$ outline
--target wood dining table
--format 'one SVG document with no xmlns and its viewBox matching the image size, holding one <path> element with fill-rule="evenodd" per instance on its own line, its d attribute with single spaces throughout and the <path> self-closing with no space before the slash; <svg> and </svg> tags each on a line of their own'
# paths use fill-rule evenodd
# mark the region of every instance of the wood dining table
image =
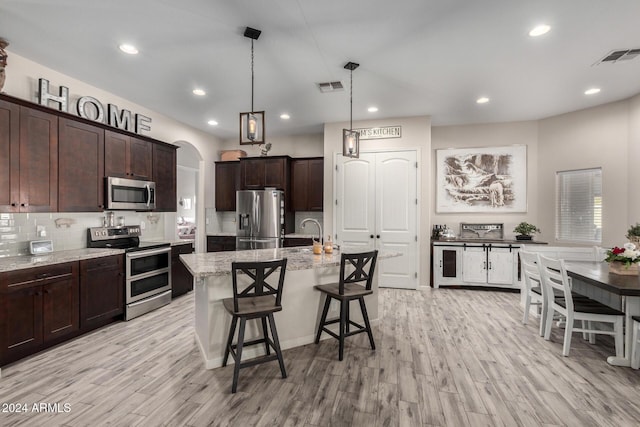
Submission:
<svg viewBox="0 0 640 427">
<path fill-rule="evenodd" d="M 578 281 L 587 286 L 593 286 L 623 297 L 622 311 L 625 313 L 625 333 L 624 358 L 613 356 L 608 357 L 607 362 L 612 365 L 617 366 L 631 366 L 631 354 L 633 321 L 630 317 L 640 315 L 640 277 L 637 275 L 620 275 L 609 272 L 608 264 L 604 262 L 570 261 L 565 261 L 565 266 L 568 275 L 574 282 Z"/>
</svg>

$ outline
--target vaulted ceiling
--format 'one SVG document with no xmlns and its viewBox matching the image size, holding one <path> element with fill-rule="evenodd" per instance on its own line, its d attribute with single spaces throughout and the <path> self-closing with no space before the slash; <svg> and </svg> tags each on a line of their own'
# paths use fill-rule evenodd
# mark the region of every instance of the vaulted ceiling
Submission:
<svg viewBox="0 0 640 427">
<path fill-rule="evenodd" d="M 640 58 L 594 65 L 612 50 L 640 48 L 640 0 L 544 0 L 528 1 L 500 0 L 471 1 L 467 0 L 134 0 L 0 0 L 0 36 L 10 41 L 8 50 L 223 138 L 237 137 L 239 112 L 250 111 L 250 40 L 242 36 L 246 25 L 263 31 L 255 46 L 255 109 L 267 111 L 267 136 L 322 132 L 322 123 L 349 120 L 349 72 L 342 67 L 350 60 L 362 64 L 353 74 L 353 120 L 422 115 L 430 115 L 434 125 L 495 122 L 538 119 L 625 98 L 640 93 Z M 345 91 L 321 94 L 316 83 L 341 80 Z M 542 22 L 552 26 L 548 34 L 533 39 L 528 31 Z M 117 48 L 122 43 L 135 44 L 140 54 L 127 56 Z M 602 91 L 589 97 L 583 93 L 594 86 Z M 204 88 L 206 96 L 194 96 L 193 88 Z M 481 95 L 491 99 L 486 105 L 475 102 Z M 289 113 L 290 120 L 281 120 L 280 114 Z M 218 121 L 218 126 L 207 125 L 208 120 Z M 366 111 L 374 105 L 378 112 Z"/>
</svg>

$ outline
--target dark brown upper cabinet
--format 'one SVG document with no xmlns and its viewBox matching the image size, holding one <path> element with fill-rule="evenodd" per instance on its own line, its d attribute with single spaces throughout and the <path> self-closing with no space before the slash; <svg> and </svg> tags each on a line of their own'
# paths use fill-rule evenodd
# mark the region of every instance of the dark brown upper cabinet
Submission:
<svg viewBox="0 0 640 427">
<path fill-rule="evenodd" d="M 111 131 L 105 130 L 105 176 L 145 180 L 149 181 L 152 179 L 153 143 L 131 136 Z"/>
<path fill-rule="evenodd" d="M 240 188 L 244 190 L 253 190 L 271 187 L 282 190 L 288 191 L 290 174 L 289 166 L 290 156 L 273 156 L 271 157 L 249 157 L 240 159 Z"/>
<path fill-rule="evenodd" d="M 317 158 L 307 158 L 293 159 L 291 163 L 291 207 L 293 211 L 323 211 L 324 158 Z"/>
<path fill-rule="evenodd" d="M 105 131 L 98 127 L 64 118 L 59 118 L 59 187 L 58 212 L 91 212 L 104 210 L 104 143 Z"/>
<path fill-rule="evenodd" d="M 177 193 L 176 186 L 177 164 L 176 151 L 177 147 L 159 143 L 152 143 L 153 163 L 153 180 L 156 185 L 155 200 L 156 198 L 156 211 L 176 212 L 177 208 Z"/>
<path fill-rule="evenodd" d="M 0 212 L 49 212 L 57 210 L 58 181 L 58 118 L 52 114 L 0 100 Z"/>
<path fill-rule="evenodd" d="M 236 191 L 240 189 L 240 161 L 227 161 L 225 162 L 215 162 L 215 205 L 216 211 L 236 211 Z"/>
</svg>

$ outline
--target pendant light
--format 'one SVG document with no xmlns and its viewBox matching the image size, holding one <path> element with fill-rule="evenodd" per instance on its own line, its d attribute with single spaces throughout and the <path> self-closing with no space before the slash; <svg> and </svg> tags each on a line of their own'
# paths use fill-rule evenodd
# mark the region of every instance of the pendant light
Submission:
<svg viewBox="0 0 640 427">
<path fill-rule="evenodd" d="M 259 38 L 261 31 L 246 26 L 244 36 L 251 39 L 251 112 L 240 113 L 240 145 L 265 144 L 265 111 L 254 111 L 254 41 Z"/>
<path fill-rule="evenodd" d="M 352 91 L 353 93 L 353 70 L 359 67 L 359 64 L 353 62 L 349 62 L 343 67 L 350 71 L 350 125 L 349 129 L 343 129 L 343 156 L 353 158 L 359 158 L 359 133 L 353 130 L 352 118 L 353 106 Z"/>
</svg>

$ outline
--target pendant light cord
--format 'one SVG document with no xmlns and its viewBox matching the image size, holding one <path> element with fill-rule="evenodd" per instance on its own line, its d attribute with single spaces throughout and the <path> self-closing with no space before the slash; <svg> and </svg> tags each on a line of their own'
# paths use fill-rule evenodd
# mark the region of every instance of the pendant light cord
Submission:
<svg viewBox="0 0 640 427">
<path fill-rule="evenodd" d="M 350 131 L 353 131 L 352 121 L 353 103 L 352 99 L 353 87 L 353 70 L 350 70 Z"/>
<path fill-rule="evenodd" d="M 255 40 L 251 39 L 251 113 L 253 113 L 254 109 L 254 45 L 253 41 Z"/>
</svg>

